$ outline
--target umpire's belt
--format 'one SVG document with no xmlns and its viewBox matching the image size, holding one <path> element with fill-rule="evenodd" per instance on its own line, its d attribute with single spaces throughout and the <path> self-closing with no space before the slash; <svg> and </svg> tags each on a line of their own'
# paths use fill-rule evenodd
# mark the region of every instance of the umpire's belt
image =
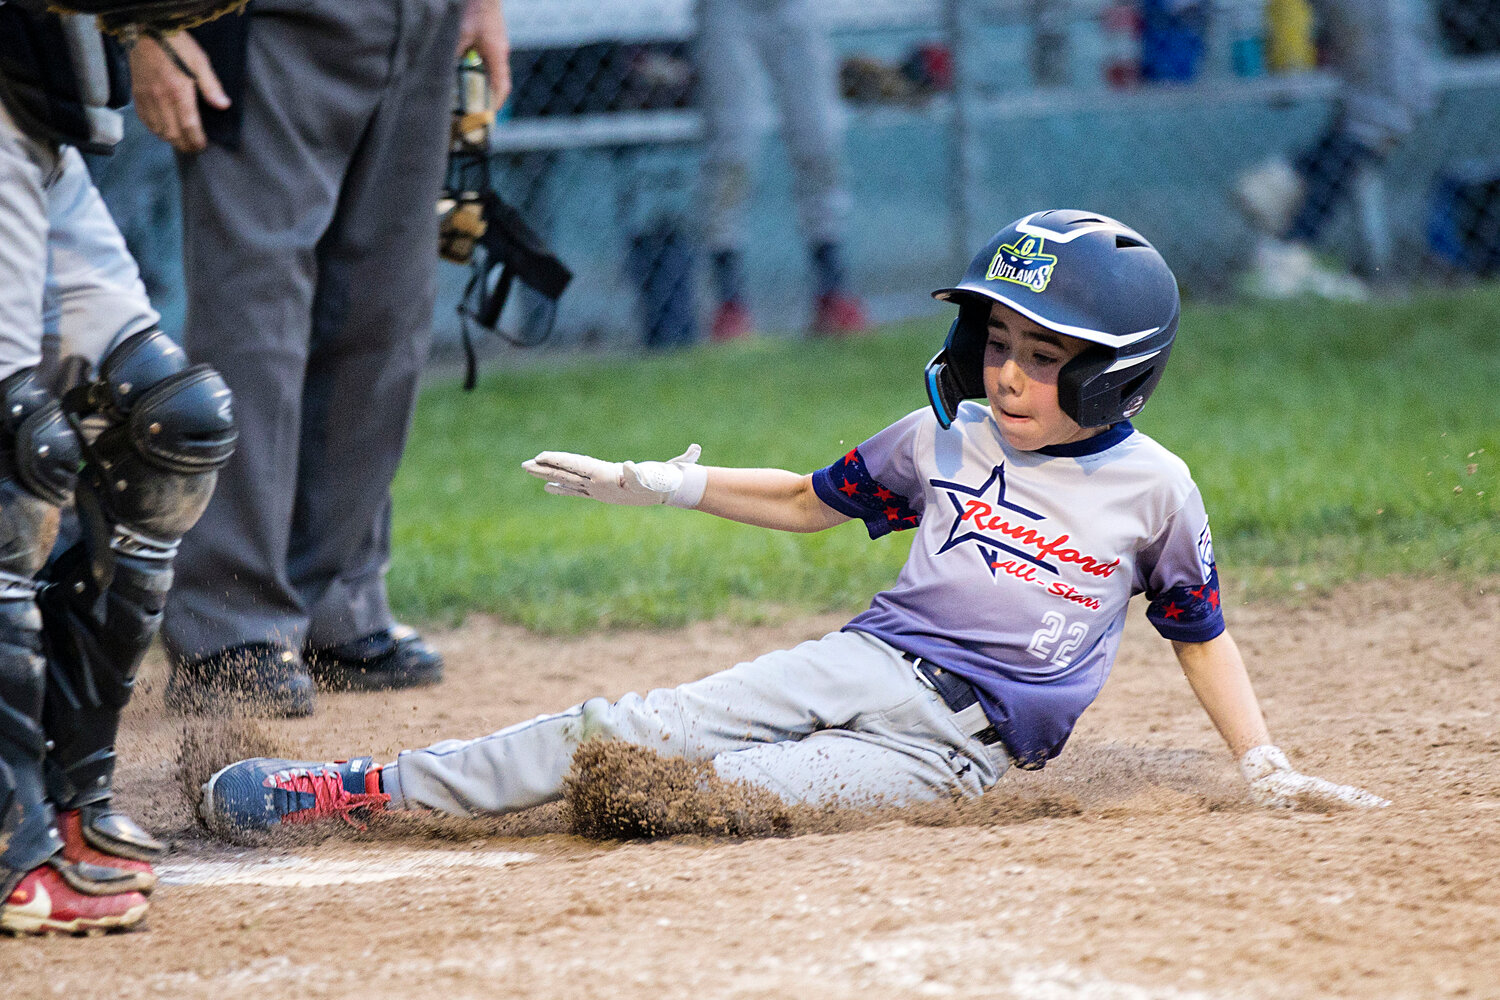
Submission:
<svg viewBox="0 0 1500 1000">
<path fill-rule="evenodd" d="M 960 676 L 935 665 L 912 653 L 902 652 L 903 657 L 913 663 L 920 679 L 935 691 L 955 715 L 957 724 L 962 731 L 986 745 L 993 745 L 1000 742 L 999 735 L 985 713 L 972 684 Z"/>
</svg>

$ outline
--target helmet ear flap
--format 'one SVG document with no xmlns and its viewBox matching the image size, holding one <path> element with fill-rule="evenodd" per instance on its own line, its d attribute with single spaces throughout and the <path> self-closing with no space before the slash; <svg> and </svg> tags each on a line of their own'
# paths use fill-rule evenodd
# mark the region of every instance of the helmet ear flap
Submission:
<svg viewBox="0 0 1500 1000">
<path fill-rule="evenodd" d="M 1134 417 L 1142 408 L 1160 380 L 1172 346 L 1169 339 L 1165 346 L 1138 359 L 1137 363 L 1122 363 L 1112 352 L 1092 347 L 1068 363 L 1060 374 L 1058 382 L 1058 403 L 1063 412 L 1082 427 L 1104 426 Z"/>
<path fill-rule="evenodd" d="M 956 416 L 958 405 L 964 397 L 958 387 L 954 369 L 950 361 L 948 349 L 944 347 L 926 366 L 925 375 L 927 394 L 939 424 L 944 429 L 949 428 Z"/>
<path fill-rule="evenodd" d="M 969 300 L 960 302 L 960 310 L 950 329 L 948 344 L 963 398 L 979 398 L 985 395 L 983 376 L 984 355 L 989 336 L 989 321 L 992 305 L 988 300 Z"/>
<path fill-rule="evenodd" d="M 988 309 L 982 304 L 961 302 L 959 315 L 952 322 L 944 348 L 927 364 L 925 372 L 928 397 L 940 424 L 944 429 L 948 428 L 956 416 L 958 404 L 965 399 L 984 397 L 982 369 L 987 330 Z"/>
</svg>

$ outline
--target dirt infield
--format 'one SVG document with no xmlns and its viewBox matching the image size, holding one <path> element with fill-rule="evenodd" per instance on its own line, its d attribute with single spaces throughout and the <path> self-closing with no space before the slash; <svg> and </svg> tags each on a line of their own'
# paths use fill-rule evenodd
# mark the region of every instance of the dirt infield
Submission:
<svg viewBox="0 0 1500 1000">
<path fill-rule="evenodd" d="M 350 997 L 731 998 L 1013 997 L 1031 999 L 1500 997 L 1500 580 L 1483 587 L 1431 581 L 1378 581 L 1302 602 L 1228 607 L 1278 742 L 1308 771 L 1373 789 L 1396 802 L 1380 813 L 1272 814 L 1248 805 L 1226 753 L 1137 605 L 1113 677 L 1061 758 L 1041 773 L 1012 773 L 985 799 L 958 807 L 803 817 L 763 838 L 683 836 L 651 841 L 593 841 L 571 835 L 559 805 L 502 820 L 390 820 L 277 847 L 216 844 L 197 828 L 176 776 L 185 727 L 161 710 L 162 663 L 149 661 L 121 743 L 120 800 L 142 823 L 174 840 L 145 932 L 92 939 L 0 940 L 0 977 L 6 998 Z M 839 626 L 841 617 L 748 628 L 718 624 L 556 641 L 481 620 L 433 638 L 450 660 L 442 687 L 398 696 L 325 695 L 311 720 L 194 732 L 191 747 L 200 755 L 255 745 L 315 758 L 374 753 L 482 732 L 590 696 L 677 682 Z"/>
</svg>

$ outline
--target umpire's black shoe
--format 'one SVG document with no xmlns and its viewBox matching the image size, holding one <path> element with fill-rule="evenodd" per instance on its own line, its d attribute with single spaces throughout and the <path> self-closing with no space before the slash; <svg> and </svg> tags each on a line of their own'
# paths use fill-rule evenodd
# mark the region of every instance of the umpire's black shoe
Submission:
<svg viewBox="0 0 1500 1000">
<path fill-rule="evenodd" d="M 314 713 L 315 688 L 307 667 L 298 653 L 270 643 L 256 642 L 230 647 L 200 659 L 173 663 L 164 698 L 167 709 L 182 714 L 239 714 L 263 717 L 304 717 Z"/>
<path fill-rule="evenodd" d="M 398 624 L 368 636 L 335 646 L 305 648 L 304 654 L 313 676 L 321 686 L 329 690 L 354 691 L 383 691 L 433 685 L 442 681 L 444 659 L 410 626 Z"/>
</svg>

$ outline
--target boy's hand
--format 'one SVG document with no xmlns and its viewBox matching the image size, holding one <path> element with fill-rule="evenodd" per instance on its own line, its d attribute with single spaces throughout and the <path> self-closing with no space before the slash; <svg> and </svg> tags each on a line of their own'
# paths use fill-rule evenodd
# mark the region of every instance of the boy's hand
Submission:
<svg viewBox="0 0 1500 1000">
<path fill-rule="evenodd" d="M 687 508 L 695 507 L 701 498 L 706 480 L 706 471 L 695 464 L 701 452 L 698 444 L 691 444 L 683 454 L 666 462 L 658 461 L 613 463 L 574 453 L 545 451 L 522 465 L 529 474 L 548 481 L 544 490 L 555 495 L 588 497 L 604 503 L 626 505 L 651 505 L 664 503 Z"/>
<path fill-rule="evenodd" d="M 1283 752 L 1273 745 L 1260 745 L 1246 752 L 1240 762 L 1240 770 L 1249 784 L 1252 799 L 1259 805 L 1272 808 L 1381 808 L 1390 805 L 1390 801 L 1357 787 L 1337 784 L 1323 779 L 1302 774 L 1292 769 Z"/>
</svg>

